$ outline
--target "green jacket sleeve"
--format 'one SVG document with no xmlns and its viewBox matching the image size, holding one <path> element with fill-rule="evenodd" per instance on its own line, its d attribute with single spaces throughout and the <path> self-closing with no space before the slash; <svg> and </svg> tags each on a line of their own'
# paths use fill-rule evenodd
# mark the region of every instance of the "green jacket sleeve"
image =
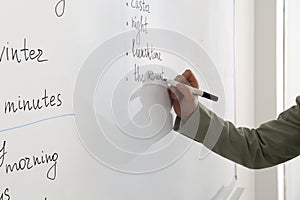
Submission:
<svg viewBox="0 0 300 200">
<path fill-rule="evenodd" d="M 178 131 L 179 132 L 201 143 L 202 143 L 209 134 L 216 134 L 217 136 L 216 142 L 212 148 L 214 152 L 237 163 L 249 168 L 256 169 L 270 167 L 281 163 L 291 159 L 299 155 L 300 151 L 300 96 L 298 96 L 296 100 L 297 104 L 279 115 L 278 119 L 267 122 L 255 129 L 251 129 L 244 127 L 235 127 L 230 121 L 225 121 L 199 103 L 198 107 L 196 110 L 182 126 L 178 126 L 180 122 L 177 118 L 174 129 L 177 127 Z M 219 134 L 209 131 L 209 127 L 212 120 L 216 125 L 221 127 Z M 193 134 L 193 130 L 196 126 L 196 134 Z"/>
</svg>

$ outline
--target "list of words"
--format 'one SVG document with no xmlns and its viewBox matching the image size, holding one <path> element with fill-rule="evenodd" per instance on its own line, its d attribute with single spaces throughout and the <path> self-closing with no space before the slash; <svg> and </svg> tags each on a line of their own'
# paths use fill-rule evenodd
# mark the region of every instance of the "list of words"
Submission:
<svg viewBox="0 0 300 200">
<path fill-rule="evenodd" d="M 18 193 L 12 186 L 7 184 L 10 181 L 4 181 L 25 173 L 34 174 L 38 170 L 43 171 L 44 177 L 47 180 L 51 182 L 55 181 L 57 177 L 57 171 L 59 159 L 59 152 L 48 152 L 42 149 L 33 154 L 26 154 L 26 151 L 23 151 L 24 155 L 18 158 L 13 159 L 14 157 L 14 151 L 9 151 L 9 145 L 7 140 L 0 140 L 0 173 L 3 174 L 0 187 L 0 200 L 9 200 L 14 199 L 14 193 Z M 16 38 L 17 42 L 9 40 L 5 41 L 5 40 L 0 43 L 0 68 L 18 66 L 26 67 L 35 66 L 47 66 L 44 64 L 50 62 L 46 50 L 35 43 L 32 38 L 24 37 L 22 38 Z M 61 92 L 51 92 L 47 89 L 41 87 L 41 92 L 35 95 L 37 97 L 32 97 L 32 93 L 28 98 L 26 94 L 19 95 L 15 94 L 15 98 L 11 97 L 6 99 L 1 98 L 0 104 L 2 104 L 2 115 L 16 115 L 21 112 L 32 112 L 40 110 L 58 108 L 63 106 L 63 96 Z M 52 9 L 54 18 L 61 18 L 65 15 L 66 7 L 66 0 L 56 0 Z M 47 200 L 46 194 L 41 194 L 40 199 Z"/>
<path fill-rule="evenodd" d="M 131 45 L 132 43 L 131 52 L 126 52 L 126 56 L 130 56 L 137 61 L 139 60 L 151 62 L 155 61 L 162 62 L 163 60 L 162 52 L 157 49 L 151 41 L 143 41 L 143 36 L 149 33 L 149 20 L 151 15 L 151 11 L 152 7 L 150 3 L 144 0 L 132 0 L 125 3 L 127 9 L 134 10 L 136 14 L 126 21 L 126 26 L 137 32 L 134 38 L 132 38 Z M 135 63 L 133 67 L 134 71 L 133 76 L 133 80 L 136 82 L 141 83 L 148 79 L 162 79 L 164 72 L 163 67 L 160 72 L 146 73 L 141 73 L 140 64 Z"/>
<path fill-rule="evenodd" d="M 130 40 L 130 48 L 126 54 L 126 58 L 132 59 L 134 64 L 131 66 L 134 72 L 127 78 L 131 78 L 137 83 L 142 83 L 149 79 L 161 80 L 164 76 L 164 69 L 153 72 L 145 73 L 142 69 L 140 63 L 158 63 L 163 62 L 163 54 L 150 39 L 144 39 L 149 35 L 152 10 L 151 0 L 127 0 L 121 3 L 129 13 L 134 13 L 121 23 L 123 27 L 125 22 L 126 29 L 134 30 L 135 34 Z M 55 182 L 57 179 L 58 166 L 62 161 L 59 152 L 49 152 L 44 149 L 38 149 L 33 153 L 26 153 L 26 149 L 20 150 L 21 156 L 15 156 L 16 150 L 12 150 L 8 147 L 14 146 L 8 140 L 0 138 L 0 171 L 1 177 L 5 180 L 14 180 L 15 177 L 19 178 L 23 173 L 35 175 L 41 171 L 43 175 L 41 178 L 43 182 Z M 38 42 L 50 39 L 43 35 L 38 39 L 33 37 L 24 35 L 17 38 L 5 38 L 0 41 L 0 69 L 4 68 L 8 68 L 16 71 L 21 68 L 25 72 L 29 71 L 32 76 L 36 69 L 43 69 L 50 66 L 53 58 L 49 52 L 52 47 L 48 49 L 41 47 Z M 41 85 L 37 92 L 33 93 L 31 89 L 22 91 L 22 95 L 19 91 L 11 96 L 2 96 L 0 99 L 0 114 L 19 123 L 20 116 L 24 116 L 29 113 L 40 112 L 45 111 L 50 112 L 65 105 L 63 92 L 59 91 L 50 91 L 49 84 L 47 86 Z M 66 0 L 55 0 L 47 9 L 51 10 L 53 18 L 57 20 L 63 18 L 66 14 L 67 4 Z M 7 183 L 10 181 L 1 181 L 0 190 L 0 200 L 9 200 L 14 199 L 14 194 L 18 193 L 17 189 Z M 41 199 L 47 200 L 46 194 L 42 194 Z M 9 94 L 11 95 L 14 91 L 12 87 L 7 87 L 11 90 Z M 62 44 L 51 43 L 53 46 Z M 58 53 L 61 46 L 57 46 Z M 30 91 L 30 95 L 25 93 Z M 32 69 L 28 70 L 32 65 Z M 18 126 L 23 124 L 15 124 Z"/>
<path fill-rule="evenodd" d="M 59 158 L 59 153 L 57 152 L 49 153 L 42 150 L 38 153 L 34 155 L 25 155 L 12 162 L 8 162 L 6 158 L 13 156 L 13 152 L 8 152 L 8 142 L 4 140 L 0 146 L 0 170 L 3 169 L 4 174 L 8 176 L 17 176 L 22 173 L 29 173 L 39 168 L 46 168 L 45 173 L 45 178 L 50 181 L 54 181 L 57 176 L 57 166 Z M 27 98 L 26 95 L 16 95 L 15 98 L 10 98 L 3 101 L 3 111 L 2 113 L 4 116 L 9 115 L 14 116 L 20 113 L 29 113 L 37 111 L 41 111 L 47 109 L 55 109 L 63 106 L 63 96 L 61 92 L 49 92 L 48 89 L 41 89 L 41 92 L 33 98 Z M 9 42 L 6 43 L 0 51 L 0 66 L 8 66 L 19 65 L 23 63 L 25 67 L 28 62 L 28 67 L 32 65 L 39 65 L 49 61 L 48 60 L 44 53 L 44 50 L 40 48 L 28 48 L 28 39 L 24 37 L 23 44 L 20 48 L 10 46 Z M 4 186 L 4 188 L 0 188 L 0 200 L 8 200 L 13 199 L 13 192 L 19 192 Z M 42 196 L 41 198 L 47 199 L 47 197 Z M 2 100 L 8 97 L 2 97 L 1 100 Z M 6 64 L 10 62 L 10 65 Z"/>
</svg>

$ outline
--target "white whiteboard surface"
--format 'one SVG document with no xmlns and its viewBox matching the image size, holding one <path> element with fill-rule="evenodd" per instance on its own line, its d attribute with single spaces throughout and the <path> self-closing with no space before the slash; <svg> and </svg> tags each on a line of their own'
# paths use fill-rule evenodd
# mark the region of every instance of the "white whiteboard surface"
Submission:
<svg viewBox="0 0 300 200">
<path fill-rule="evenodd" d="M 167 91 L 164 86 L 147 86 L 137 80 L 137 67 L 140 75 L 150 69 L 169 78 L 181 73 L 187 68 L 191 68 L 199 80 L 202 89 L 214 92 L 221 97 L 217 105 L 203 99 L 199 100 L 226 119 L 234 120 L 233 7 L 233 0 L 219 1 L 213 0 L 187 1 L 169 0 L 141 0 L 142 11 L 134 8 L 139 1 L 103 0 L 72 1 L 0 0 L 0 16 L 2 20 L 0 35 L 0 144 L 0 196 L 3 200 L 16 199 L 50 200 L 67 199 L 77 200 L 86 199 L 129 200 L 136 199 L 181 200 L 212 199 L 222 187 L 230 184 L 234 178 L 234 164 L 212 153 L 200 158 L 200 152 L 203 146 L 171 130 L 175 116 L 168 101 Z M 151 61 L 149 58 L 140 59 L 132 53 L 133 38 L 136 42 L 135 48 L 148 46 L 156 53 Z M 140 36 L 134 27 L 140 20 L 148 25 L 140 29 Z M 132 101 L 127 100 L 136 92 L 140 95 Z M 141 38 L 141 45 L 137 42 Z"/>
<path fill-rule="evenodd" d="M 287 109 L 294 105 L 296 97 L 300 94 L 299 86 L 300 82 L 296 75 L 296 74 L 300 72 L 299 66 L 300 60 L 298 56 L 299 48 L 298 43 L 299 45 L 300 22 L 296 19 L 300 16 L 298 10 L 300 7 L 300 2 L 296 1 L 287 1 L 286 4 L 286 23 L 285 27 L 286 31 L 286 35 L 285 40 L 286 40 L 285 49 L 285 54 L 286 56 L 284 85 L 285 89 L 285 103 L 284 108 Z M 284 176 L 285 178 L 285 195 L 287 199 L 295 200 L 300 198 L 300 192 L 298 186 L 300 182 L 299 173 L 300 162 L 300 158 L 296 158 L 284 164 L 285 172 Z"/>
</svg>

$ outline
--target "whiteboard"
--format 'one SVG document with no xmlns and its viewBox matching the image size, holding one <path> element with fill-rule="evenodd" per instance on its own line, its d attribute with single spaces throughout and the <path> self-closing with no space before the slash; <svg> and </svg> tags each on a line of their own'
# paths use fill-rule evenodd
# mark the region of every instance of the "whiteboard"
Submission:
<svg viewBox="0 0 300 200">
<path fill-rule="evenodd" d="M 203 90 L 211 91 L 221 97 L 218 104 L 206 100 L 198 99 L 205 105 L 226 119 L 234 120 L 234 97 L 233 0 L 221 1 L 212 0 L 186 1 L 171 0 L 113 1 L 97 0 L 79 1 L 75 0 L 39 1 L 34 0 L 22 1 L 13 0 L 9 1 L 0 0 L 0 16 L 3 20 L 0 35 L 0 88 L 2 92 L 0 96 L 0 197 L 5 200 L 10 199 L 44 199 L 106 199 L 110 200 L 125 199 L 190 199 L 212 199 L 222 187 L 230 184 L 235 177 L 235 167 L 233 163 L 209 151 L 203 146 L 172 130 L 175 115 L 171 108 L 166 86 L 159 80 L 147 82 L 144 75 L 151 70 L 156 77 L 173 78 L 188 68 L 192 69 L 197 77 Z M 217 141 L 211 141 L 212 146 Z"/>
</svg>

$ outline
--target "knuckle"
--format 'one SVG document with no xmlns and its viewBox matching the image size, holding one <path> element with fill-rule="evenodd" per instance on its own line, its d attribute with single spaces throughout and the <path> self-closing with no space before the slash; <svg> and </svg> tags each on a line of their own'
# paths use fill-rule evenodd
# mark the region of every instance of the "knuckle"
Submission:
<svg viewBox="0 0 300 200">
<path fill-rule="evenodd" d="M 175 79 L 177 81 L 183 83 L 186 79 L 185 80 L 184 76 L 180 75 L 177 75 Z"/>
</svg>

